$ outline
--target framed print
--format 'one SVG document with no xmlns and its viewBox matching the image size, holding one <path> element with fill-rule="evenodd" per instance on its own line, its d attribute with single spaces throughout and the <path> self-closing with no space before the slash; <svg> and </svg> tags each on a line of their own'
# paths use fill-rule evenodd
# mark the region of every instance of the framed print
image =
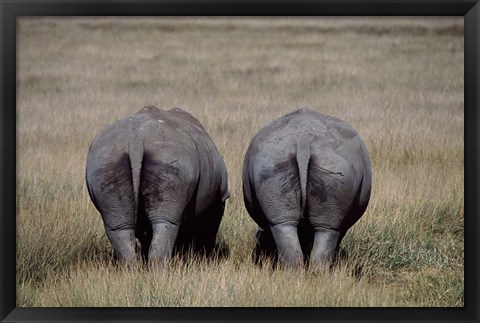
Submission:
<svg viewBox="0 0 480 323">
<path fill-rule="evenodd" d="M 477 217 L 479 8 L 478 1 L 256 1 L 148 1 L 63 1 L 2 2 L 2 61 L 1 318 L 3 322 L 52 321 L 373 321 L 478 321 L 478 221 Z"/>
</svg>

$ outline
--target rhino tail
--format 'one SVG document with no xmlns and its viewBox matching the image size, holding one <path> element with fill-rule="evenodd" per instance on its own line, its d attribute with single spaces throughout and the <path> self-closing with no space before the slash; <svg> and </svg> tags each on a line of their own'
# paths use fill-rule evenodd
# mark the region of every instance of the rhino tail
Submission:
<svg viewBox="0 0 480 323">
<path fill-rule="evenodd" d="M 298 141 L 296 144 L 296 158 L 299 176 L 301 191 L 301 205 L 302 215 L 305 210 L 305 207 L 307 198 L 306 187 L 307 189 L 308 167 L 310 159 L 310 142 L 306 141 Z"/>
<path fill-rule="evenodd" d="M 138 211 L 140 183 L 141 179 L 141 173 L 144 151 L 144 145 L 143 141 L 139 142 L 136 138 L 129 142 L 128 147 L 128 153 L 130 160 L 132 179 L 133 190 L 134 198 L 134 202 L 136 214 L 137 216 Z"/>
</svg>

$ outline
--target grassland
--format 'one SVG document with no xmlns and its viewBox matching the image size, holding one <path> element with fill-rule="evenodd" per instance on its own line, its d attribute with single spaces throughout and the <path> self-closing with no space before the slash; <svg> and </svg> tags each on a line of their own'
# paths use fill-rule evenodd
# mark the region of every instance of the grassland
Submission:
<svg viewBox="0 0 480 323">
<path fill-rule="evenodd" d="M 463 20 L 459 18 L 317 18 L 289 19 L 126 18 L 22 18 L 18 20 L 17 56 L 17 306 L 464 306 L 464 181 Z M 138 110 L 149 103 L 162 108 L 182 107 L 196 116 L 208 130 L 228 165 L 230 194 L 218 239 L 229 250 L 226 257 L 210 262 L 193 257 L 176 258 L 167 270 L 123 269 L 115 265 L 100 217 L 90 201 L 85 185 L 84 172 L 88 148 L 95 135 L 106 125 Z M 244 208 L 241 187 L 241 168 L 245 151 L 250 139 L 261 127 L 275 118 L 300 107 L 306 107 L 341 118 L 351 124 L 365 141 L 373 164 L 373 193 L 367 213 L 349 232 L 342 243 L 342 260 L 334 272 L 312 274 L 305 270 L 275 271 L 251 264 L 255 225 Z"/>
</svg>

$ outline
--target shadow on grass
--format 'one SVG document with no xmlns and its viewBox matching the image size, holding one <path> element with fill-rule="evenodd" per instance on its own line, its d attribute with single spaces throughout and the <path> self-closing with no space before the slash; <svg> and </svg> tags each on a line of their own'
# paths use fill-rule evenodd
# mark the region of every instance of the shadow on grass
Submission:
<svg viewBox="0 0 480 323">
<path fill-rule="evenodd" d="M 81 244 L 76 248 L 63 253 L 59 250 L 49 249 L 43 253 L 39 253 L 32 260 L 21 256 L 26 252 L 22 252 L 17 260 L 17 282 L 19 283 L 29 281 L 35 284 L 41 284 L 51 272 L 59 272 L 67 268 L 84 262 L 107 263 L 114 261 L 114 257 L 113 253 L 106 245 L 99 243 L 93 243 L 89 244 Z"/>
<path fill-rule="evenodd" d="M 262 268 L 264 267 L 268 267 L 272 270 L 280 269 L 278 258 L 278 252 L 273 237 L 269 234 L 262 231 L 256 233 L 257 242 L 252 253 L 252 262 L 256 265 Z M 347 251 L 340 247 L 329 269 L 332 271 L 342 263 L 352 262 L 353 259 L 349 256 Z M 301 245 L 304 256 L 304 263 L 305 269 L 309 269 L 309 255 L 311 248 L 311 244 L 306 240 L 301 241 Z M 365 275 L 363 265 L 354 262 L 353 266 L 352 275 L 358 281 Z"/>
<path fill-rule="evenodd" d="M 187 261 L 185 262 L 202 260 L 208 263 L 213 262 L 219 262 L 224 261 L 228 259 L 230 255 L 230 250 L 227 244 L 222 241 L 218 241 L 213 248 L 206 248 L 202 246 L 198 246 L 193 243 L 185 244 L 176 247 L 173 254 L 173 257 L 178 257 L 182 260 Z"/>
<path fill-rule="evenodd" d="M 353 269 L 352 274 L 354 278 L 358 281 L 359 280 L 363 277 L 365 273 L 363 265 L 360 264 L 356 262 L 355 262 L 351 265 L 353 265 Z M 341 262 L 352 262 L 350 256 L 349 258 L 348 252 L 344 249 L 340 247 L 338 252 L 336 256 L 336 264 L 340 263 Z"/>
</svg>

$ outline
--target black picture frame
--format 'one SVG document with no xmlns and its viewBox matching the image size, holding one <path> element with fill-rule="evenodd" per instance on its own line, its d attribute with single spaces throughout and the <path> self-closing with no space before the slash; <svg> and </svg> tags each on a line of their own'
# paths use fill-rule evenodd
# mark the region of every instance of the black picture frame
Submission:
<svg viewBox="0 0 480 323">
<path fill-rule="evenodd" d="M 191 0 L 181 1 L 77 1 L 12 1 L 2 0 L 0 4 L 1 18 L 1 78 L 0 95 L 2 99 L 0 112 L 1 134 L 0 146 L 1 156 L 0 228 L 1 232 L 0 249 L 0 321 L 5 322 L 22 322 L 129 321 L 136 322 L 159 321 L 340 321 L 400 321 L 479 322 L 478 297 L 479 260 L 478 235 L 479 230 L 478 211 L 478 178 L 479 99 L 480 81 L 479 66 L 480 54 L 479 31 L 480 4 L 476 1 L 440 1 L 434 0 L 412 1 L 316 1 L 265 1 L 218 1 L 195 1 Z M 16 18 L 22 16 L 127 16 L 164 15 L 180 16 L 323 16 L 330 15 L 355 16 L 464 16 L 465 36 L 465 202 L 465 306 L 461 308 L 177 308 L 16 308 L 15 264 L 16 226 L 16 70 Z"/>
</svg>

